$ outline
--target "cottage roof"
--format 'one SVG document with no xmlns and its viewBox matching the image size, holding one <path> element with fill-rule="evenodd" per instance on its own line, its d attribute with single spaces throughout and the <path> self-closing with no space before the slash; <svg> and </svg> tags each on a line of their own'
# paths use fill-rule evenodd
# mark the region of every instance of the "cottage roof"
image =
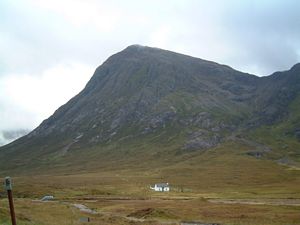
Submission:
<svg viewBox="0 0 300 225">
<path fill-rule="evenodd" d="M 169 187 L 169 184 L 167 183 L 159 183 L 154 185 L 158 186 L 156 187 Z"/>
</svg>

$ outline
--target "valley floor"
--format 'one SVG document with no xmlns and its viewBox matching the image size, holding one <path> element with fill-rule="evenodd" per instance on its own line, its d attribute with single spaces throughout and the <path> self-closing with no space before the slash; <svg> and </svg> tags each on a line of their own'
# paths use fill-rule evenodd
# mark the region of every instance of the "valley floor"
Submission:
<svg viewBox="0 0 300 225">
<path fill-rule="evenodd" d="M 14 179 L 16 215 L 19 225 L 51 225 L 92 224 L 115 225 L 151 225 L 178 224 L 182 221 L 200 221 L 204 223 L 216 223 L 226 225 L 259 225 L 300 224 L 300 198 L 299 193 L 293 190 L 285 190 L 281 187 L 269 189 L 262 187 L 251 187 L 247 189 L 235 187 L 215 188 L 200 188 L 184 186 L 173 186 L 171 192 L 158 193 L 150 190 L 148 186 L 160 179 L 155 176 L 139 173 L 127 175 L 123 172 L 94 173 L 75 175 L 51 176 L 40 176 L 18 177 Z M 8 203 L 5 197 L 5 193 L 1 193 L 0 206 L 0 225 L 9 225 L 9 218 Z M 54 201 L 43 202 L 39 200 L 45 195 L 54 195 Z"/>
<path fill-rule="evenodd" d="M 265 157 L 258 158 L 248 154 L 254 147 L 243 144 L 229 143 L 208 151 L 180 155 L 171 157 L 167 151 L 163 151 L 151 161 L 147 160 L 145 155 L 141 158 L 135 154 L 132 162 L 125 161 L 118 163 L 113 160 L 107 160 L 107 166 L 102 157 L 97 156 L 97 160 L 92 161 L 82 158 L 88 165 L 77 162 L 73 167 L 63 166 L 61 171 L 56 166 L 51 170 L 34 169 L 37 174 L 29 175 L 30 170 L 26 170 L 27 175 L 13 177 L 15 203 L 18 225 L 66 225 L 89 224 L 114 225 L 167 225 L 178 224 L 182 221 L 200 221 L 205 224 L 214 223 L 225 225 L 300 225 L 300 169 L 294 164 L 290 165 L 281 163 L 271 158 Z M 10 225 L 8 206 L 5 193 L 0 191 L 0 225 Z M 172 191 L 161 193 L 155 192 L 149 188 L 151 184 L 169 182 Z M 45 202 L 39 200 L 46 195 L 54 195 L 54 201 Z M 2 171 L 2 177 L 7 175 Z M 14 174 L 20 174 L 19 170 Z"/>
</svg>

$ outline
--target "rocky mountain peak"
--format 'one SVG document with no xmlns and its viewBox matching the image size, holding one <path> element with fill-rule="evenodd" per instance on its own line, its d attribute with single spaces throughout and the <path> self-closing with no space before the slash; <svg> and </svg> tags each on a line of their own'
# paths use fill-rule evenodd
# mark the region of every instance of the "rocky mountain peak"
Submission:
<svg viewBox="0 0 300 225">
<path fill-rule="evenodd" d="M 177 146 L 169 151 L 177 152 L 204 151 L 223 143 L 230 135 L 241 130 L 253 129 L 265 124 L 271 124 L 284 118 L 288 115 L 289 105 L 298 95 L 299 85 L 295 85 L 295 80 L 288 82 L 289 76 L 274 75 L 262 78 L 235 70 L 228 66 L 165 50 L 137 45 L 131 45 L 122 51 L 109 57 L 102 65 L 97 68 L 93 76 L 84 89 L 59 109 L 36 129 L 26 136 L 12 143 L 3 150 L 8 158 L 11 150 L 18 152 L 25 157 L 28 148 L 32 155 L 46 159 L 53 157 L 59 159 L 68 155 L 73 156 L 77 150 L 84 149 L 88 152 L 98 150 L 96 155 L 111 154 L 102 152 L 102 148 L 115 150 L 137 144 L 145 145 L 162 144 L 169 140 L 174 141 L 166 144 Z M 295 65 L 291 71 L 282 72 L 286 75 L 297 74 L 299 65 Z M 144 154 L 148 154 L 149 149 L 142 147 L 140 151 L 145 151 Z"/>
</svg>

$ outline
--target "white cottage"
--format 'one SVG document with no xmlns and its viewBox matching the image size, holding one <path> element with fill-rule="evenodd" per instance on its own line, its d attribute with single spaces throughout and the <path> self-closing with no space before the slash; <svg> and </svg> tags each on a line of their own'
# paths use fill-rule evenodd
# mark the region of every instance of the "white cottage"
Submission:
<svg viewBox="0 0 300 225">
<path fill-rule="evenodd" d="M 154 187 L 150 186 L 150 189 L 157 191 L 163 192 L 167 192 L 170 191 L 169 183 L 158 183 L 157 185 L 156 183 Z"/>
</svg>

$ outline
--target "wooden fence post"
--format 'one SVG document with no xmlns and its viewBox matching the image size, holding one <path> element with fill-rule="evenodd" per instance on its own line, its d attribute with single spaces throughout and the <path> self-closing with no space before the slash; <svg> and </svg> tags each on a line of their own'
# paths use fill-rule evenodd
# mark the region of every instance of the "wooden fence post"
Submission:
<svg viewBox="0 0 300 225">
<path fill-rule="evenodd" d="M 16 225 L 16 219 L 15 215 L 13 199 L 12 190 L 12 181 L 10 177 L 6 177 L 5 180 L 5 184 L 4 182 L 5 188 L 5 189 L 7 192 L 9 203 L 11 217 L 12 225 Z"/>
</svg>

